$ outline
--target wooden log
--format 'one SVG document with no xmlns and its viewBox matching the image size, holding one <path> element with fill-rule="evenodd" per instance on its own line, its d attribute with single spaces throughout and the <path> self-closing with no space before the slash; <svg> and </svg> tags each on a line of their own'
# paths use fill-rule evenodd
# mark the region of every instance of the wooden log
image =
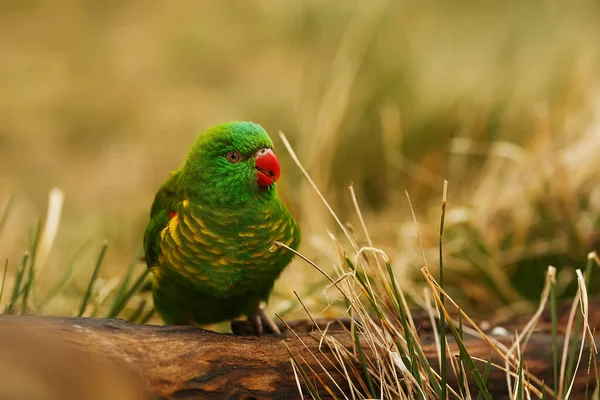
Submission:
<svg viewBox="0 0 600 400">
<path fill-rule="evenodd" d="M 284 338 L 266 335 L 261 337 L 221 334 L 194 327 L 137 325 L 116 319 L 65 318 L 0 315 L 0 354 L 36 343 L 40 348 L 35 351 L 39 357 L 52 359 L 63 353 L 50 349 L 58 339 L 76 351 L 116 362 L 115 371 L 124 368 L 140 377 L 140 381 L 128 379 L 140 396 L 162 399 L 241 399 L 246 400 L 299 398 L 298 388 L 290 360 L 288 348 L 295 354 L 302 355 L 315 371 L 320 371 L 318 360 L 328 365 L 319 349 L 319 338 L 310 332 L 314 326 L 305 321 L 292 324 L 302 340 L 303 344 L 288 333 Z M 525 368 L 533 375 L 544 381 L 548 387 L 553 387 L 553 354 L 551 333 L 543 329 L 533 335 L 524 353 Z M 420 339 L 426 356 L 434 368 L 438 369 L 437 350 L 428 319 L 424 314 L 416 313 L 417 326 L 421 326 Z M 487 383 L 495 399 L 508 398 L 505 373 L 493 368 Z M 581 399 L 586 393 L 588 348 L 584 352 L 584 365 L 579 369 L 571 399 Z M 73 357 L 69 360 L 53 360 L 54 369 L 68 368 L 83 380 L 82 374 L 93 374 L 99 379 L 100 374 L 84 369 L 80 361 Z M 470 355 L 486 360 L 492 351 L 488 344 L 478 339 L 465 338 Z M 351 343 L 348 334 L 333 324 L 328 334 L 350 349 Z M 506 334 L 491 335 L 509 347 L 514 337 L 514 327 L 507 327 Z M 329 368 L 329 373 L 342 389 L 346 389 L 346 379 L 333 368 Z M 10 398 L 3 393 L 7 379 L 0 367 L 0 398 Z M 16 338 L 26 337 L 32 332 L 44 332 L 44 336 L 20 343 Z M 31 381 L 25 364 L 21 369 L 27 381 Z M 451 354 L 458 354 L 457 346 L 450 341 Z M 38 375 L 42 382 L 52 381 L 53 377 Z M 470 380 L 471 394 L 477 393 L 475 384 Z M 494 362 L 503 365 L 501 358 L 494 354 Z M 600 327 L 600 320 L 592 320 L 593 327 Z M 456 378 L 450 374 L 452 386 L 457 386 Z M 322 398 L 328 398 L 327 392 L 322 391 Z M 79 399 L 96 399 L 79 395 Z M 564 338 L 561 334 L 559 341 L 562 345 Z M 317 355 L 314 359 L 308 351 Z M 10 358 L 3 361 L 10 364 Z"/>
</svg>

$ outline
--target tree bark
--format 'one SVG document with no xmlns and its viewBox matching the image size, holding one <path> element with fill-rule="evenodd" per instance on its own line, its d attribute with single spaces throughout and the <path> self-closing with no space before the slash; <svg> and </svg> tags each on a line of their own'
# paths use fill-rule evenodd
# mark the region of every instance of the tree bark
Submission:
<svg viewBox="0 0 600 400">
<path fill-rule="evenodd" d="M 2 332 L 50 332 L 76 349 L 116 361 L 141 377 L 141 391 L 152 398 L 165 399 L 299 399 L 298 387 L 290 360 L 290 353 L 302 356 L 314 371 L 321 371 L 317 359 L 326 366 L 324 346 L 320 348 L 319 337 L 310 331 L 314 328 L 311 322 L 303 321 L 292 324 L 303 343 L 288 332 L 283 338 L 266 335 L 261 337 L 220 334 L 195 327 L 136 325 L 117 319 L 65 318 L 0 315 L 0 340 Z M 553 350 L 551 333 L 546 318 L 533 336 L 524 352 L 524 369 L 545 382 L 548 387 L 553 388 Z M 438 370 L 437 351 L 428 316 L 416 311 L 415 319 L 424 353 L 433 367 Z M 515 329 L 521 330 L 526 319 L 518 317 L 511 321 L 502 321 L 502 329 L 488 328 L 494 338 L 508 346 L 513 342 Z M 506 374 L 493 367 L 488 380 L 488 386 L 495 399 L 508 398 Z M 575 382 L 571 399 L 583 398 L 586 391 L 589 344 L 586 349 Z M 488 344 L 478 339 L 464 337 L 471 356 L 486 360 L 492 351 Z M 350 349 L 352 345 L 348 332 L 334 328 L 341 324 L 330 324 L 328 334 Z M 590 306 L 591 312 L 590 323 L 593 327 L 600 327 L 599 303 L 597 298 Z M 346 379 L 333 368 L 329 368 L 329 373 L 344 391 Z M 449 336 L 451 354 L 458 354 L 458 349 Z M 0 349 L 18 346 L 5 339 Z M 320 388 L 322 398 L 329 398 L 316 380 L 313 385 Z M 494 362 L 504 366 L 503 360 L 494 353 Z M 563 308 L 561 312 L 561 320 L 565 320 L 569 308 Z M 0 374 L 0 398 L 11 398 L 2 396 L 2 381 L 5 377 Z M 457 386 L 456 378 L 450 372 L 449 377 L 453 386 Z M 476 386 L 469 380 L 472 395 L 477 393 Z M 593 393 L 594 383 L 593 378 L 587 391 Z M 564 340 L 562 331 L 559 335 L 560 349 Z M 483 371 L 486 363 L 478 363 L 478 370 Z M 309 355 L 308 350 L 316 354 L 316 359 Z M 323 373 L 323 379 L 330 383 Z"/>
</svg>

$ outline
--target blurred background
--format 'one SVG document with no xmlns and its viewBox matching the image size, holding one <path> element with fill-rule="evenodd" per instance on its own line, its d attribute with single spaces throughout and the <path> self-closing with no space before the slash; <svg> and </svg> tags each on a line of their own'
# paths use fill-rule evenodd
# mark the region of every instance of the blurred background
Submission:
<svg viewBox="0 0 600 400">
<path fill-rule="evenodd" d="M 136 259 L 154 195 L 171 170 L 179 168 L 199 131 L 228 120 L 253 120 L 271 132 L 283 170 L 278 190 L 298 220 L 305 236 L 300 252 L 328 270 L 337 262 L 328 230 L 343 242 L 341 232 L 282 144 L 277 132 L 284 131 L 298 156 L 343 222 L 349 223 L 360 244 L 367 244 L 348 189 L 352 183 L 374 245 L 389 254 L 402 286 L 417 304 L 422 296 L 421 267 L 426 263 L 435 271 L 443 180 L 449 180 L 445 241 L 446 282 L 452 296 L 474 312 L 529 309 L 540 295 L 547 265 L 557 266 L 560 295 L 574 294 L 574 270 L 585 266 L 587 253 L 598 248 L 600 225 L 600 7 L 594 2 L 459 2 L 329 1 L 320 0 L 256 1 L 183 1 L 176 4 L 158 1 L 2 0 L 0 6 L 0 210 L 12 203 L 0 233 L 0 260 L 8 259 L 7 288 L 12 285 L 24 251 L 30 246 L 35 225 L 46 217 L 49 190 L 58 186 L 66 195 L 60 225 L 49 255 L 40 264 L 31 309 L 48 314 L 71 315 L 77 311 L 103 240 L 109 244 L 93 297 L 98 304 L 110 296 L 132 259 Z M 296 290 L 318 316 L 338 313 L 334 293 L 322 293 L 326 283 L 316 270 L 297 259 L 277 283 L 270 310 L 287 316 L 304 315 L 292 292 Z M 72 262 L 76 266 L 69 283 L 42 311 L 35 304 Z M 410 196 L 419 226 L 414 225 L 406 193 Z M 593 278 L 591 291 L 600 286 Z"/>
</svg>

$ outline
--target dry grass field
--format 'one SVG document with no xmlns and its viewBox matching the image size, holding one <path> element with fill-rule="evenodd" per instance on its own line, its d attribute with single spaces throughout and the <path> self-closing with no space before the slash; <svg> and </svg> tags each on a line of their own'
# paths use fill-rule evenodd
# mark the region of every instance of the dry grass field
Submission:
<svg viewBox="0 0 600 400">
<path fill-rule="evenodd" d="M 430 265 L 436 265 L 442 180 L 449 180 L 445 241 L 445 283 L 449 293 L 471 312 L 531 310 L 541 293 L 548 264 L 558 268 L 558 295 L 572 295 L 577 287 L 574 270 L 584 266 L 587 253 L 597 247 L 600 222 L 600 49 L 600 11 L 594 3 L 525 2 L 477 3 L 362 1 L 278 1 L 123 2 L 4 0 L 0 4 L 0 208 L 11 204 L 0 234 L 0 259 L 8 261 L 6 292 L 11 291 L 24 253 L 30 246 L 38 222 L 46 220 L 48 193 L 57 186 L 65 195 L 58 233 L 36 263 L 36 280 L 27 308 L 50 315 L 76 315 L 104 239 L 109 243 L 91 300 L 103 310 L 139 249 L 154 194 L 171 170 L 180 166 L 198 131 L 227 120 L 252 120 L 264 126 L 274 139 L 283 170 L 278 190 L 299 221 L 305 237 L 300 252 L 329 271 L 336 262 L 328 230 L 345 243 L 335 223 L 282 144 L 278 132 L 283 131 L 321 191 L 361 244 L 367 244 L 348 189 L 353 185 L 374 246 L 384 250 L 411 303 L 423 303 L 423 252 Z M 298 259 L 288 268 L 276 287 L 269 310 L 288 316 L 304 315 L 292 291 L 296 290 L 316 315 L 336 315 L 344 307 L 335 294 L 322 292 L 327 283 L 311 266 Z M 39 304 L 71 263 L 73 274 L 52 300 Z M 422 249 L 409 206 L 407 192 L 415 209 Z M 136 299 L 121 316 L 126 317 L 140 305 Z M 136 274 L 144 271 L 144 263 L 137 263 Z"/>
</svg>

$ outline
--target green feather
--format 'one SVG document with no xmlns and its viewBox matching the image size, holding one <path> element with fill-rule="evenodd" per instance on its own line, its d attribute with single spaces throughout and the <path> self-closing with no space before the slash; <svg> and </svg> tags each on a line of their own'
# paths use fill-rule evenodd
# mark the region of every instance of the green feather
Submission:
<svg viewBox="0 0 600 400">
<path fill-rule="evenodd" d="M 250 122 L 231 122 L 214 127 L 199 135 L 183 167 L 172 174 L 158 192 L 151 209 L 150 220 L 146 228 L 144 242 L 147 263 L 153 275 L 153 294 L 156 308 L 166 322 L 174 324 L 204 324 L 218 322 L 253 313 L 260 301 L 267 301 L 275 281 L 294 256 L 285 248 L 270 249 L 273 241 L 281 241 L 296 250 L 300 241 L 300 231 L 294 219 L 277 196 L 274 184 L 264 187 L 258 185 L 253 155 L 262 148 L 272 148 L 272 141 L 262 127 Z M 230 163 L 225 156 L 229 151 L 237 151 L 241 156 L 242 162 Z"/>
</svg>

